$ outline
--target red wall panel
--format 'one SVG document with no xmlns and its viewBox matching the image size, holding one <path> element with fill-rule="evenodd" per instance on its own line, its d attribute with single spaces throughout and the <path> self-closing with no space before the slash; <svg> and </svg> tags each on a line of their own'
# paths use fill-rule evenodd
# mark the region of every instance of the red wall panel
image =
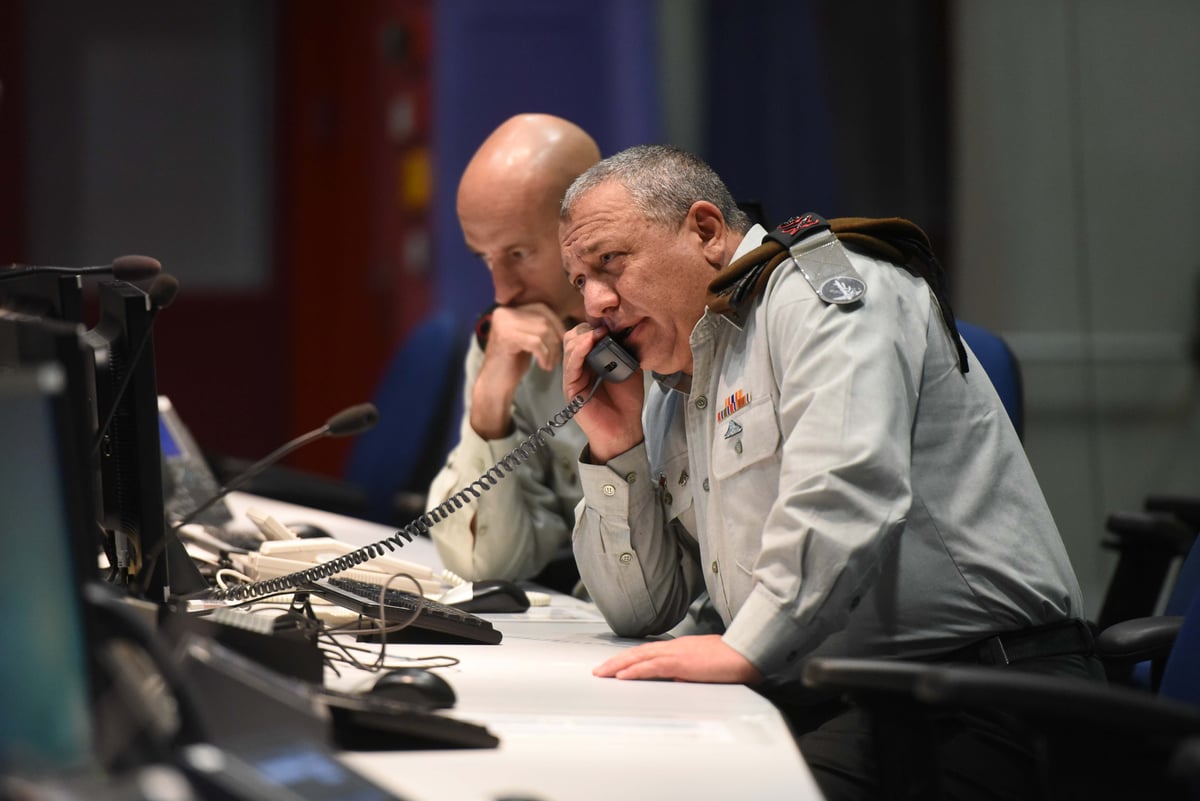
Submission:
<svg viewBox="0 0 1200 801">
<path fill-rule="evenodd" d="M 426 311 L 430 295 L 428 274 L 431 246 L 427 232 L 432 180 L 429 167 L 428 50 L 430 16 L 428 3 L 409 0 L 375 0 L 337 5 L 307 0 L 281 5 L 280 37 L 278 259 L 288 304 L 291 432 L 309 430 L 346 405 L 367 400 L 393 348 Z M 295 454 L 293 465 L 330 474 L 340 473 L 350 442 L 327 439 Z"/>
</svg>

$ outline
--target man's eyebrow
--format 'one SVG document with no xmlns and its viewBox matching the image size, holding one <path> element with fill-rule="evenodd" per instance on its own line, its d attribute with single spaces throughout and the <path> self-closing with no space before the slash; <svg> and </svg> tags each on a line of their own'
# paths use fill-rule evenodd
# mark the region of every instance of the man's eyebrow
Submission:
<svg viewBox="0 0 1200 801">
<path fill-rule="evenodd" d="M 572 248 L 582 255 L 589 255 L 604 249 L 608 246 L 607 240 L 603 238 L 597 238 L 589 241 L 585 241 L 581 243 L 572 246 Z"/>
<path fill-rule="evenodd" d="M 516 249 L 531 249 L 531 246 L 520 241 L 515 241 L 497 246 L 498 251 L 506 253 Z M 484 255 L 484 250 L 473 247 L 468 245 L 468 250 L 472 253 L 479 256 Z"/>
</svg>

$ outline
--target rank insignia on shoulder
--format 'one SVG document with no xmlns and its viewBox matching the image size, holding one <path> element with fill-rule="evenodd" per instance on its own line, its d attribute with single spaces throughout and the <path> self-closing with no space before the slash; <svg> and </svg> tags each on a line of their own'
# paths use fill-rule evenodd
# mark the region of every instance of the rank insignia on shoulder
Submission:
<svg viewBox="0 0 1200 801">
<path fill-rule="evenodd" d="M 817 293 L 822 300 L 832 304 L 848 304 L 856 302 L 866 293 L 866 283 L 859 276 L 842 275 L 827 279 L 817 288 Z"/>
<path fill-rule="evenodd" d="M 866 293 L 867 283 L 851 263 L 845 250 L 831 230 L 827 228 L 818 234 L 796 242 L 788 248 L 793 261 L 812 289 L 824 303 L 839 305 L 850 305 L 859 302 Z"/>
<path fill-rule="evenodd" d="M 790 247 L 811 235 L 830 228 L 829 223 L 819 215 L 812 213 L 807 213 L 802 215 L 791 217 L 768 234 L 764 239 L 772 239 L 778 242 L 786 248 Z"/>
</svg>

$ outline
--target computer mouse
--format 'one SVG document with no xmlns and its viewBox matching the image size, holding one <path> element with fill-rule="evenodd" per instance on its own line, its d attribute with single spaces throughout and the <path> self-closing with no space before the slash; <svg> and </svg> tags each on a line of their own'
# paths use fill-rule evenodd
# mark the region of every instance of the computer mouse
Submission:
<svg viewBox="0 0 1200 801">
<path fill-rule="evenodd" d="M 456 695 L 450 684 L 441 676 L 429 670 L 415 667 L 401 667 L 388 670 L 378 677 L 369 691 L 369 695 L 429 709 L 440 709 L 453 707 L 456 701 Z"/>
<path fill-rule="evenodd" d="M 332 538 L 332 535 L 325 529 L 315 524 L 306 522 L 290 523 L 285 526 L 292 531 L 297 537 L 302 539 L 317 538 Z"/>
<path fill-rule="evenodd" d="M 530 606 L 530 601 L 526 593 L 515 583 L 503 580 L 484 580 L 472 582 L 470 598 L 448 604 L 471 613 L 486 613 L 525 612 Z"/>
</svg>

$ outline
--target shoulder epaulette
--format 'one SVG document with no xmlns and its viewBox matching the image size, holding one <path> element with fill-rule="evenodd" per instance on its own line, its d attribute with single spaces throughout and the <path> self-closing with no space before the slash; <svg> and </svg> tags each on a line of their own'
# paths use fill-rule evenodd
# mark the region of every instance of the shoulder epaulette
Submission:
<svg viewBox="0 0 1200 801">
<path fill-rule="evenodd" d="M 763 243 L 723 269 L 708 287 L 707 307 L 740 325 L 748 309 L 764 289 L 772 272 L 785 261 L 792 261 L 816 294 L 826 303 L 853 307 L 866 293 L 866 283 L 850 262 L 845 249 L 891 263 L 924 279 L 936 298 L 942 317 L 957 352 L 960 371 L 968 372 L 967 358 L 947 296 L 945 277 L 924 232 L 910 221 L 900 218 L 836 218 L 829 221 L 813 212 L 789 219 L 764 236 Z"/>
<path fill-rule="evenodd" d="M 830 247 L 838 242 L 828 221 L 816 214 L 808 213 L 788 220 L 766 235 L 765 240 L 777 241 L 787 249 L 799 270 L 815 293 L 826 303 L 845 305 L 856 303 L 866 293 L 867 285 L 840 247 Z"/>
</svg>

